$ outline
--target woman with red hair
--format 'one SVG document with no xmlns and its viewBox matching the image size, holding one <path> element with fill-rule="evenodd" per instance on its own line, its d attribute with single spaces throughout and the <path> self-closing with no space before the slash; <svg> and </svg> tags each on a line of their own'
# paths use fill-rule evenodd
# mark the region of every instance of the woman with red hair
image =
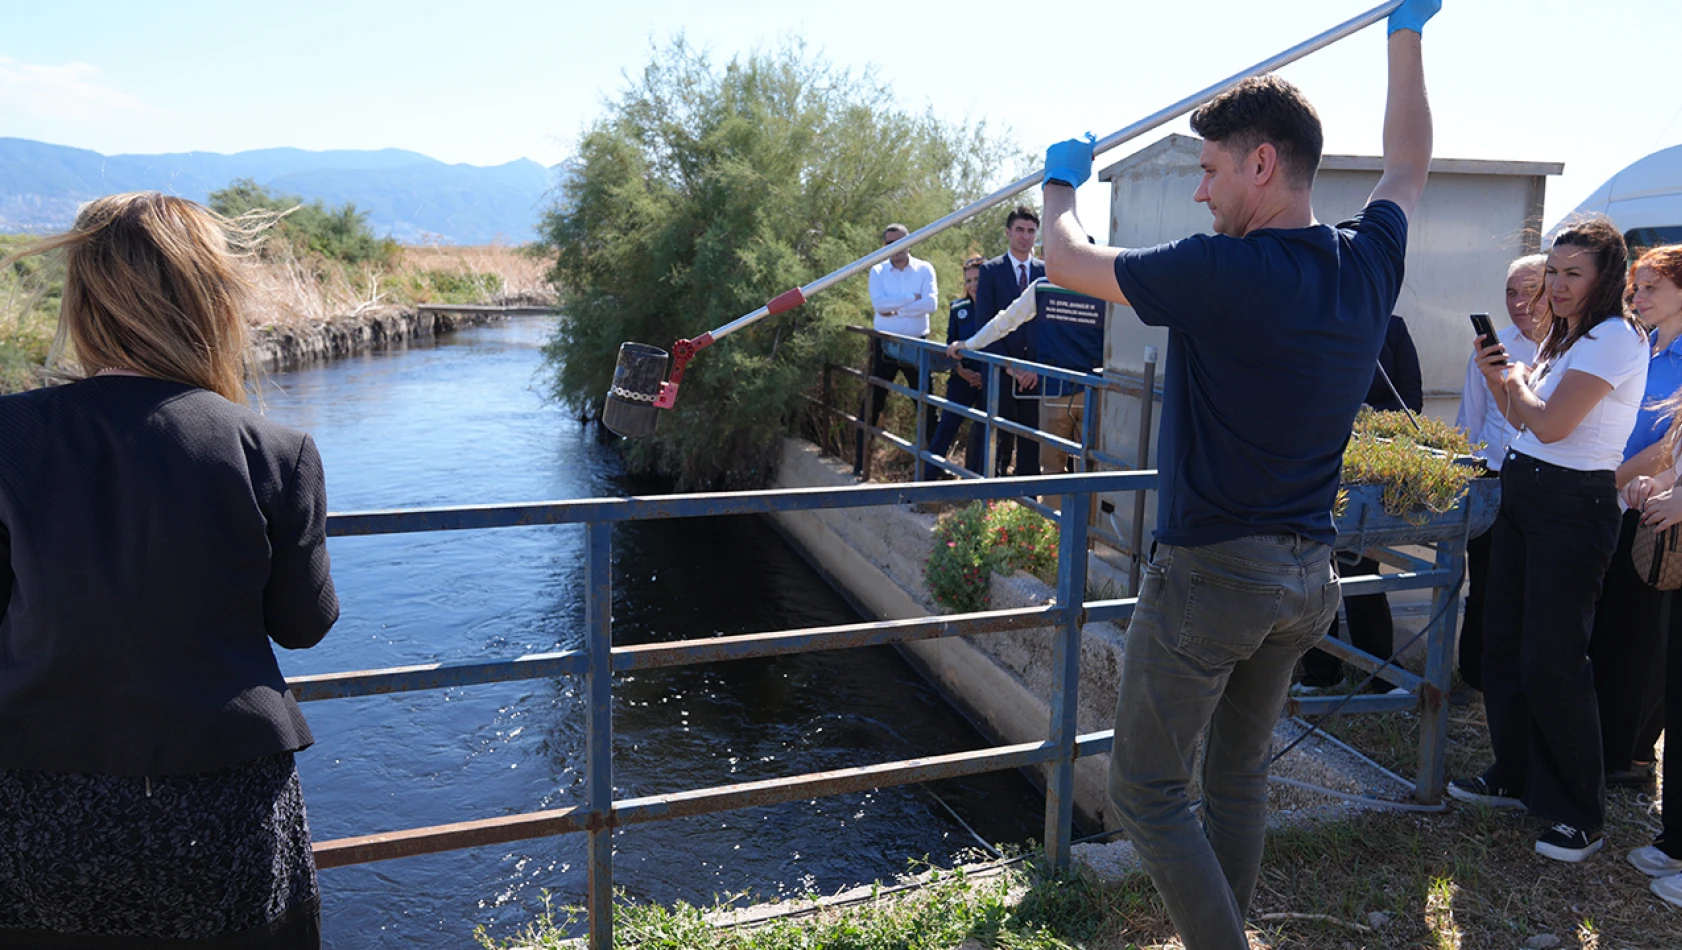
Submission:
<svg viewBox="0 0 1682 950">
<path fill-rule="evenodd" d="M 1664 471 L 1656 476 L 1636 475 L 1624 490 L 1624 499 L 1647 523 L 1663 528 L 1682 521 L 1682 494 L 1673 491 L 1677 478 L 1676 457 L 1682 444 L 1682 427 L 1675 423 L 1682 411 L 1682 384 L 1670 391 L 1670 398 L 1654 408 L 1669 432 L 1655 444 L 1667 464 Z M 1682 322 L 1682 244 L 1650 249 L 1637 260 L 1632 270 L 1633 307 L 1646 320 L 1661 328 L 1667 320 Z M 1652 845 L 1630 851 L 1629 863 L 1656 879 L 1651 886 L 1656 896 L 1682 907 L 1682 849 L 1682 807 L 1664 809 L 1663 829 Z M 1682 618 L 1672 606 L 1668 651 L 1661 636 L 1654 658 L 1664 654 L 1662 720 L 1666 736 L 1682 735 Z M 1650 750 L 1657 737 L 1656 725 L 1636 737 Z"/>
<path fill-rule="evenodd" d="M 1608 569 L 1596 611 L 1590 650 L 1598 699 L 1607 786 L 1649 788 L 1654 780 L 1654 750 L 1662 727 L 1664 695 L 1664 642 L 1662 614 L 1668 595 L 1647 584 L 1635 571 L 1630 552 L 1640 518 L 1633 506 L 1623 516 L 1618 548 Z M 1662 406 L 1682 385 L 1682 245 L 1650 249 L 1630 268 L 1630 307 L 1649 334 L 1650 354 L 1647 381 L 1636 424 L 1624 449 L 1624 461 L 1616 471 L 1617 486 L 1624 491 L 1640 476 L 1656 476 L 1671 469 L 1673 463 L 1666 435 L 1671 426 L 1671 413 Z"/>
</svg>

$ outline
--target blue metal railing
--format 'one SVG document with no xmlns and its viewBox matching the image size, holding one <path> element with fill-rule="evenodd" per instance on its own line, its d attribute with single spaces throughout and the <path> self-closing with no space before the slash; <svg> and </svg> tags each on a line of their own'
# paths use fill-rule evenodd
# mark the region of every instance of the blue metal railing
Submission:
<svg viewBox="0 0 1682 950">
<path fill-rule="evenodd" d="M 983 472 L 992 472 L 996 463 L 994 432 L 1004 432 L 1062 450 L 1076 461 L 1077 470 L 1084 471 L 1093 462 L 1124 471 L 1134 464 L 1097 449 L 1097 414 L 1090 398 L 1094 392 L 1124 390 L 1122 383 L 1096 373 L 1076 371 L 980 351 L 966 351 L 965 358 L 985 364 L 987 375 L 985 390 L 987 402 L 984 410 L 959 405 L 931 392 L 934 360 L 943 358 L 945 347 L 925 340 L 858 327 L 848 327 L 853 331 L 916 353 L 919 383 L 917 390 L 846 367 L 833 367 L 865 382 L 867 394 L 870 387 L 878 387 L 909 398 L 917 403 L 915 442 L 909 440 L 827 404 L 826 409 L 866 432 L 867 438 L 881 438 L 923 464 L 962 478 L 984 477 L 926 449 L 932 433 L 926 431 L 925 407 L 932 407 L 984 425 L 986 443 L 983 448 Z M 1032 370 L 1043 380 L 1057 380 L 1074 388 L 1086 399 L 1081 442 L 1075 442 L 1034 427 L 1026 426 L 999 415 L 1000 374 L 1009 369 Z M 1055 519 L 1055 513 L 1041 507 L 1042 512 Z"/>
<path fill-rule="evenodd" d="M 1073 820 L 1073 768 L 1077 758 L 1109 752 L 1113 731 L 1077 734 L 1080 637 L 1084 623 L 1130 618 L 1133 598 L 1086 602 L 1088 508 L 1093 493 L 1147 490 L 1155 486 L 1156 472 L 1136 471 L 739 493 L 679 495 L 331 514 L 327 531 L 333 537 L 565 524 L 583 525 L 586 536 L 586 630 L 579 649 L 494 661 L 432 664 L 296 677 L 288 683 L 300 702 L 568 675 L 584 678 L 587 739 L 585 801 L 579 806 L 386 832 L 316 843 L 317 866 L 334 867 L 575 832 L 588 835 L 588 913 L 591 950 L 609 950 L 612 938 L 612 831 L 619 826 L 1037 765 L 1048 769 L 1044 837 L 1047 859 L 1056 867 L 1068 864 Z M 1049 732 L 1039 741 L 615 801 L 612 797 L 612 677 L 615 672 L 1048 627 L 1054 639 Z M 1016 497 L 1035 493 L 1063 495 L 1065 517 L 1059 540 L 1056 601 L 1038 607 L 619 647 L 612 646 L 612 524 L 623 521 L 773 513 Z M 1424 707 L 1419 794 L 1429 802 L 1441 791 L 1441 746 L 1447 719 L 1430 700 L 1447 687 L 1447 670 L 1436 658 L 1444 641 L 1452 645 L 1453 616 L 1432 632 L 1433 658 L 1417 696 L 1362 696 L 1349 701 L 1349 712 L 1373 712 Z M 1436 587 L 1440 596 L 1458 577 L 1458 549 L 1448 544 L 1432 566 L 1420 561 L 1405 573 L 1343 581 L 1348 594 Z M 1295 712 L 1325 711 L 1339 700 L 1325 697 L 1294 703 Z M 1339 654 L 1370 669 L 1383 661 L 1345 648 Z"/>
</svg>

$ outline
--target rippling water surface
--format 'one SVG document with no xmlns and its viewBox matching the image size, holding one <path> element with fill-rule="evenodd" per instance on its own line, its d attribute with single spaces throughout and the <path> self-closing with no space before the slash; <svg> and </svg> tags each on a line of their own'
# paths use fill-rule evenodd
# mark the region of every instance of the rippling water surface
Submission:
<svg viewBox="0 0 1682 950">
<path fill-rule="evenodd" d="M 544 321 L 528 319 L 446 336 L 439 342 L 271 376 L 263 400 L 269 416 L 311 432 L 322 451 L 334 511 L 620 495 L 631 492 L 614 454 L 539 392 Z M 878 648 L 636 673 L 615 680 L 615 797 L 636 796 L 981 747 L 987 743 L 889 649 Z M 584 728 L 578 681 L 538 680 L 307 704 L 317 744 L 299 756 L 313 831 L 318 840 L 582 804 Z M 1022 776 L 1012 773 L 635 826 L 616 835 L 615 883 L 639 900 L 703 902 L 744 890 L 766 895 L 832 891 L 902 871 L 911 857 L 944 861 L 976 843 L 966 824 L 991 842 L 1022 841 L 1038 835 L 1042 802 Z M 287 675 L 521 655 L 577 646 L 582 625 L 582 528 L 569 526 L 336 539 L 329 543 L 344 616 L 320 647 L 280 657 Z M 759 518 L 715 518 L 624 525 L 614 530 L 615 642 L 621 644 L 856 622 L 859 617 Z M 559 903 L 582 903 L 586 878 L 583 836 L 572 835 L 323 871 L 325 941 L 329 947 L 462 947 L 479 926 L 508 937 L 552 896 Z"/>
</svg>

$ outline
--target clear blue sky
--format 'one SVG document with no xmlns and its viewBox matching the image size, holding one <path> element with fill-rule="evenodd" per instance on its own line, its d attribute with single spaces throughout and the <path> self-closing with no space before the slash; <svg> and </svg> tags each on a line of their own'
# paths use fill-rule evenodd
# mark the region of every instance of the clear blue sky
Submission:
<svg viewBox="0 0 1682 950">
<path fill-rule="evenodd" d="M 282 145 L 312 149 L 404 147 L 450 162 L 496 164 L 525 156 L 550 165 L 567 157 L 580 133 L 646 62 L 653 47 L 680 31 L 720 60 L 797 35 L 836 65 L 868 71 L 890 85 L 905 105 L 953 119 L 982 118 L 1009 129 L 1026 150 L 1090 129 L 1102 135 L 1375 5 L 1376 0 L 1321 0 L 1006 4 L 972 0 L 884 5 L 733 0 L 703 4 L 670 0 L 594 2 L 383 0 L 267 4 L 86 2 L 8 4 L 0 21 L 0 133 L 106 152 L 231 151 Z M 1631 160 L 1682 140 L 1682 86 L 1675 69 L 1682 8 L 1675 0 L 1448 0 L 1425 34 L 1439 156 L 1562 161 L 1568 168 L 1548 186 L 1550 223 Z M 1318 105 L 1331 152 L 1378 153 L 1383 99 L 1382 27 L 1376 27 L 1285 70 Z M 1096 230 L 1104 219 L 1103 194 L 1090 184 L 1082 193 L 1083 215 Z"/>
</svg>

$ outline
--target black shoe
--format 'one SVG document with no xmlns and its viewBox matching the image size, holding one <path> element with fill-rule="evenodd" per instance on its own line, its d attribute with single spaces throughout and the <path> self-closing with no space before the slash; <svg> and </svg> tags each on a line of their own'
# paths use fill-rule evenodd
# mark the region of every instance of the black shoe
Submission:
<svg viewBox="0 0 1682 950">
<path fill-rule="evenodd" d="M 1314 690 L 1328 690 L 1341 685 L 1344 681 L 1340 668 L 1329 674 L 1305 671 L 1299 682 L 1304 687 Z"/>
<path fill-rule="evenodd" d="M 1451 780 L 1447 786 L 1447 794 L 1458 800 L 1493 807 L 1515 808 L 1522 809 L 1526 807 L 1516 792 L 1507 789 L 1491 786 L 1481 777 Z"/>
<path fill-rule="evenodd" d="M 1640 788 L 1650 788 L 1655 784 L 1656 772 L 1654 762 L 1643 764 L 1632 764 L 1632 768 L 1621 770 L 1611 770 L 1606 773 L 1605 779 L 1607 787 Z"/>
<path fill-rule="evenodd" d="M 1563 862 L 1578 863 L 1600 850 L 1605 842 L 1601 832 L 1588 833 L 1565 824 L 1555 824 L 1537 840 L 1535 847 L 1536 853 Z"/>
</svg>

